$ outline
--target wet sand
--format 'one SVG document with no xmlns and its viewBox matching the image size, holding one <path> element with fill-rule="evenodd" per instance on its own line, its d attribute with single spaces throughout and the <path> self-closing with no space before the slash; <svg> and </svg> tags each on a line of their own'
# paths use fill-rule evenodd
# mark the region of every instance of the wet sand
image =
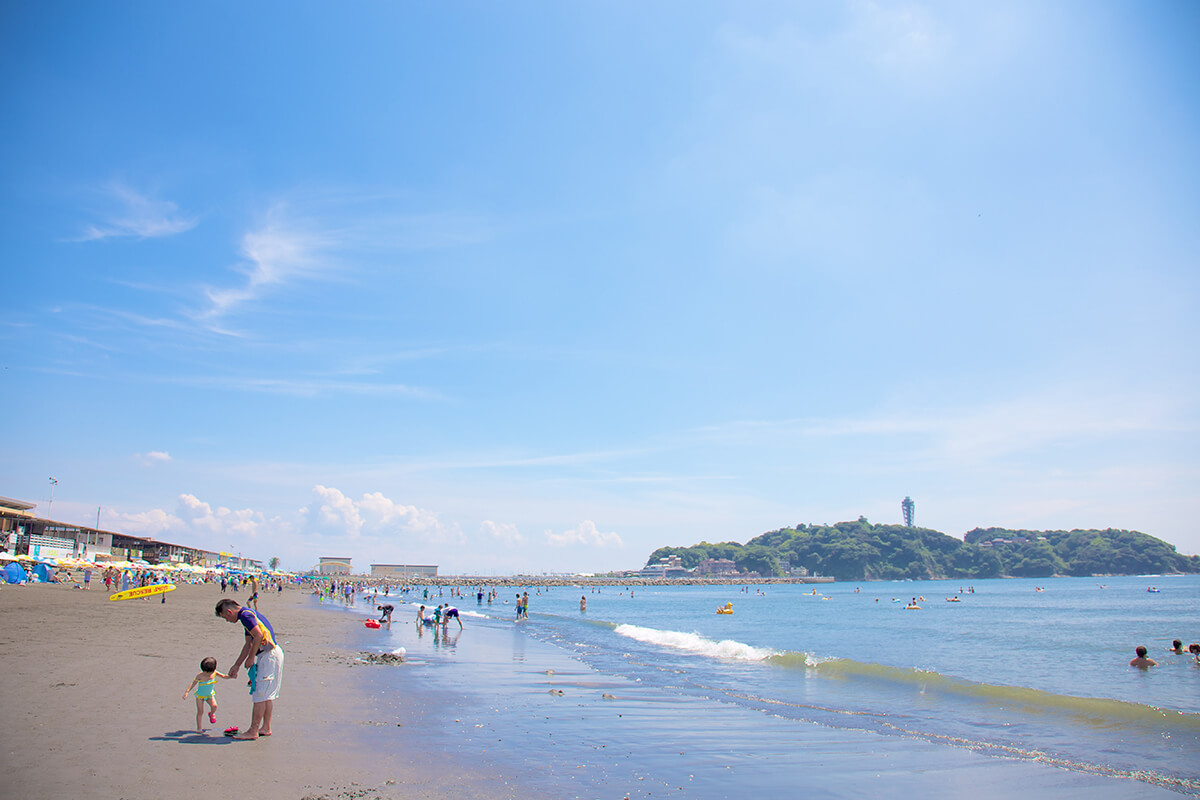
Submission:
<svg viewBox="0 0 1200 800">
<path fill-rule="evenodd" d="M 357 676 L 370 668 L 350 669 L 355 653 L 344 646 L 358 620 L 312 607 L 310 598 L 298 589 L 263 597 L 259 607 L 275 627 L 287 655 L 283 693 L 276 703 L 272 737 L 241 743 L 221 734 L 230 725 L 249 726 L 251 704 L 244 678 L 217 682 L 218 723 L 196 734 L 194 699 L 181 699 L 203 657 L 213 655 L 224 672 L 242 647 L 241 628 L 215 617 L 213 608 L 222 595 L 219 586 L 182 586 L 160 599 L 109 602 L 102 585 L 85 592 L 61 585 L 0 586 L 0 673 L 5 708 L 0 740 L 7 796 L 156 799 L 165 796 L 250 796 L 280 798 L 375 798 L 514 797 L 483 774 L 461 769 L 445 770 L 426 762 L 416 742 L 392 736 L 386 755 L 366 745 L 372 732 L 398 722 L 374 706 Z"/>
</svg>

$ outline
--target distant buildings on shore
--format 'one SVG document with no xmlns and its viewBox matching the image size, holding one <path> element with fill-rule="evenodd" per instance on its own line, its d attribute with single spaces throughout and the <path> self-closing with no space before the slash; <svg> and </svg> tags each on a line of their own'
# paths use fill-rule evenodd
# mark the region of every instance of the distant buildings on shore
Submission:
<svg viewBox="0 0 1200 800">
<path fill-rule="evenodd" d="M 403 582 L 408 582 L 415 579 L 434 578 L 438 577 L 438 565 L 407 565 L 385 564 L 371 564 L 371 576 L 376 577 L 399 580 Z"/>
<path fill-rule="evenodd" d="M 370 577 L 394 580 L 406 583 L 410 581 L 438 577 L 438 565 L 386 564 L 370 564 Z M 321 556 L 317 566 L 310 572 L 323 576 L 348 576 L 354 574 L 350 557 L 339 557 Z"/>
<path fill-rule="evenodd" d="M 351 563 L 351 558 L 347 557 L 319 557 L 318 566 L 312 571 L 317 574 L 325 576 L 346 575 L 352 574 Z"/>
<path fill-rule="evenodd" d="M 649 564 L 639 570 L 620 573 L 628 577 L 656 578 L 719 577 L 738 578 L 762 578 L 761 574 L 756 571 L 741 572 L 734 561 L 727 559 L 704 559 L 693 569 L 684 568 L 681 556 L 670 556 L 659 559 L 657 563 Z M 807 577 L 808 571 L 801 567 L 793 570 L 793 577 Z"/>
<path fill-rule="evenodd" d="M 84 526 L 55 521 L 35 516 L 36 505 L 0 496 L 0 546 L 11 555 L 25 555 L 42 560 L 81 559 L 101 564 L 106 561 L 125 561 L 149 564 L 186 564 L 209 568 L 221 565 L 235 569 L 260 571 L 264 569 L 262 562 L 230 553 L 203 549 Z"/>
</svg>

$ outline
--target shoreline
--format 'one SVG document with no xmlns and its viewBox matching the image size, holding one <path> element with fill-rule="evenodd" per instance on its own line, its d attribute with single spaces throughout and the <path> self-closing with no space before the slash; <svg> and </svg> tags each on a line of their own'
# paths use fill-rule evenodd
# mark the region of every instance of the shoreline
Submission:
<svg viewBox="0 0 1200 800">
<path fill-rule="evenodd" d="M 419 733 L 430 759 L 442 759 L 449 765 L 474 764 L 497 776 L 497 787 L 518 779 L 532 797 L 724 800 L 755 794 L 772 798 L 797 794 L 845 798 L 865 796 L 954 800 L 967 794 L 986 800 L 1022 795 L 1031 798 L 1165 798 L 1177 795 L 1164 785 L 1138 782 L 991 747 L 955 746 L 971 743 L 885 725 L 880 731 L 840 722 L 836 716 L 860 712 L 811 707 L 833 715 L 827 722 L 775 712 L 772 701 L 731 703 L 716 683 L 686 689 L 677 677 L 678 665 L 634 647 L 606 651 L 612 658 L 646 668 L 629 671 L 579 659 L 573 651 L 594 646 L 586 635 L 577 638 L 538 619 L 545 602 L 535 603 L 531 621 L 511 622 L 508 608 L 476 608 L 467 602 L 465 627 L 435 635 L 405 618 L 418 599 L 410 597 L 390 630 L 359 633 L 360 651 L 406 647 L 409 661 L 401 667 L 367 670 L 378 705 L 405 704 L 414 685 L 427 701 L 415 709 L 396 708 Z M 387 726 L 367 743 L 383 757 L 408 734 Z M 353 618 L 367 608 L 361 601 L 355 608 L 329 603 L 329 611 Z"/>
<path fill-rule="evenodd" d="M 5 754 L 5 778 L 10 788 L 30 797 L 104 797 L 155 800 L 169 793 L 231 794 L 318 800 L 369 798 L 417 800 L 500 797 L 488 774 L 469 768 L 450 773 L 427 768 L 415 740 L 399 736 L 384 758 L 369 743 L 379 724 L 396 724 L 374 704 L 366 674 L 351 668 L 356 653 L 351 644 L 358 618 L 327 613 L 311 605 L 307 592 L 263 593 L 259 606 L 275 627 L 286 656 L 283 690 L 274 711 L 273 736 L 241 743 L 221 735 L 224 727 L 249 725 L 251 706 L 242 671 L 238 679 L 217 682 L 218 723 L 196 734 L 194 699 L 181 697 L 205 656 L 216 656 L 219 671 L 226 671 L 242 645 L 241 629 L 214 616 L 214 604 L 224 596 L 244 601 L 245 595 L 222 594 L 218 585 L 183 585 L 161 598 L 110 602 L 104 590 L 77 590 L 65 585 L 0 586 L 0 672 L 7 709 L 5 726 L 0 726 L 0 751 Z"/>
<path fill-rule="evenodd" d="M 356 583 L 421 586 L 461 587 L 465 586 L 548 587 L 655 586 L 728 586 L 808 584 L 835 584 L 835 578 L 822 576 L 794 577 L 745 577 L 735 578 L 731 576 L 664 578 L 637 577 L 584 576 L 544 576 L 526 575 L 504 576 L 412 576 L 409 581 L 388 576 L 346 575 L 313 575 L 317 580 L 346 579 Z"/>
<path fill-rule="evenodd" d="M 274 714 L 274 736 L 254 742 L 236 742 L 219 735 L 224 726 L 248 724 L 251 705 L 242 680 L 218 682 L 219 721 L 203 735 L 194 734 L 194 700 L 180 698 L 203 656 L 215 655 L 223 672 L 241 647 L 241 628 L 214 617 L 213 607 L 224 595 L 216 585 L 183 586 L 160 599 L 109 602 L 104 591 L 80 591 L 59 584 L 0 588 L 0 613 L 4 620 L 0 663 L 10 715 L 0 734 L 10 786 L 32 797 L 95 796 L 156 800 L 167 792 L 227 792 L 303 800 L 404 800 L 628 797 L 649 800 L 672 796 L 717 800 L 755 792 L 778 797 L 785 786 L 828 797 L 909 797 L 951 800 L 967 785 L 984 800 L 999 800 L 1015 791 L 1030 797 L 1165 797 L 1157 787 L 1076 772 L 1041 763 L 973 752 L 909 735 L 895 736 L 783 718 L 701 694 L 681 695 L 585 665 L 566 649 L 526 628 L 502 618 L 482 619 L 466 604 L 465 630 L 433 633 L 405 619 L 412 596 L 396 604 L 402 612 L 390 629 L 370 632 L 362 624 L 373 605 L 323 602 L 302 588 L 263 594 L 259 609 L 272 621 L 287 656 L 284 686 Z M 394 666 L 362 663 L 363 654 L 389 651 L 406 646 L 408 661 Z"/>
</svg>

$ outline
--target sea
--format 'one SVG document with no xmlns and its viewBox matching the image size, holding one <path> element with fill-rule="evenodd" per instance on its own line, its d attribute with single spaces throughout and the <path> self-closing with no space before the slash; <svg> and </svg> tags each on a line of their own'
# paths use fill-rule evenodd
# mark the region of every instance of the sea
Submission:
<svg viewBox="0 0 1200 800">
<path fill-rule="evenodd" d="M 357 627 L 379 602 L 397 606 L 390 629 L 356 631 L 354 642 L 363 653 L 405 652 L 404 665 L 363 669 L 379 708 L 377 746 L 388 747 L 386 736 L 495 772 L 497 779 L 538 797 L 645 797 L 738 798 L 744 795 L 836 797 L 1141 797 L 1200 796 L 1200 666 L 1192 656 L 1169 653 L 1171 641 L 1200 642 L 1200 576 L 1153 576 L 768 585 L 549 587 L 530 584 L 529 619 L 515 620 L 516 587 L 496 587 L 498 598 L 479 602 L 471 586 L 459 598 L 443 587 L 420 587 L 400 597 L 358 598 L 353 606 L 323 602 Z M 444 632 L 414 623 L 417 607 L 449 602 L 461 610 L 462 631 L 453 620 Z M 1144 670 L 1128 666 L 1136 645 L 1145 646 L 1159 666 Z M 424 702 L 404 701 L 415 688 Z"/>
</svg>

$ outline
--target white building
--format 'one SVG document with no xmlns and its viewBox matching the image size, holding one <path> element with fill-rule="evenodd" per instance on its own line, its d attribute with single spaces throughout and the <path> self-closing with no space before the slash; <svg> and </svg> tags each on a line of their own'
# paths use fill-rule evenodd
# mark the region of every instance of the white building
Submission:
<svg viewBox="0 0 1200 800">
<path fill-rule="evenodd" d="M 438 577 L 438 565 L 408 565 L 386 564 L 372 564 L 370 576 L 407 582 L 423 578 Z"/>
<path fill-rule="evenodd" d="M 351 574 L 351 557 L 319 557 L 319 563 L 317 569 L 320 575 L 347 575 Z"/>
</svg>

